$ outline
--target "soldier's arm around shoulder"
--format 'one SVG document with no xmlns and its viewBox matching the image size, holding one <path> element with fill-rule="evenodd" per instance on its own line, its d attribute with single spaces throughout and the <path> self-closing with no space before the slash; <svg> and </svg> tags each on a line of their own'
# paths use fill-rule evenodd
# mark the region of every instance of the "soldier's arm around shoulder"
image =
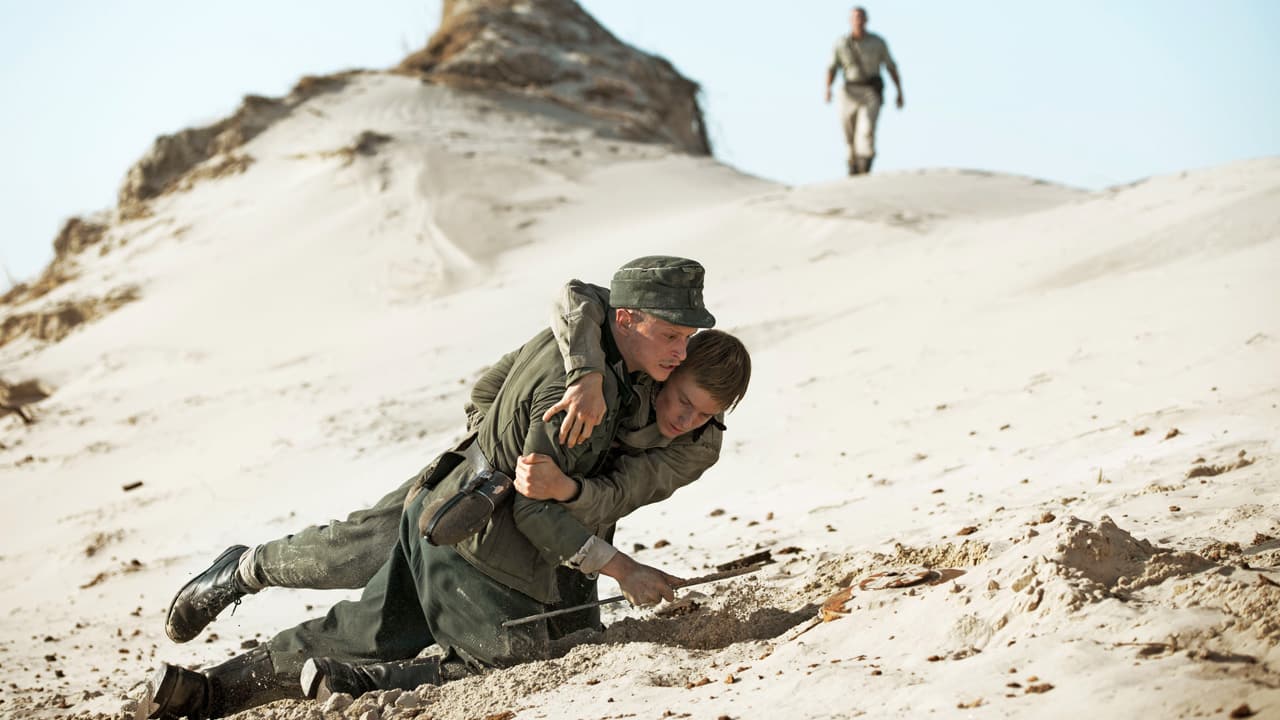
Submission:
<svg viewBox="0 0 1280 720">
<path fill-rule="evenodd" d="M 468 431 L 474 430 L 489 412 L 496 397 L 512 368 L 519 350 L 505 354 L 497 363 L 488 368 L 472 388 L 469 401 L 465 407 Z"/>
<path fill-rule="evenodd" d="M 719 428 L 709 424 L 703 428 L 664 447 L 650 449 L 634 454 L 619 454 L 599 477 L 575 478 L 581 487 L 578 498 L 564 504 L 573 515 L 587 527 L 600 527 L 612 524 L 640 507 L 667 499 L 677 490 L 695 481 L 719 460 L 723 434 Z"/>
<path fill-rule="evenodd" d="M 577 280 L 570 280 L 556 297 L 551 316 L 551 327 L 562 356 L 567 377 L 567 384 L 571 385 L 584 374 L 592 372 L 605 372 L 606 360 L 602 345 L 602 335 L 609 299 L 609 290 Z"/>
</svg>

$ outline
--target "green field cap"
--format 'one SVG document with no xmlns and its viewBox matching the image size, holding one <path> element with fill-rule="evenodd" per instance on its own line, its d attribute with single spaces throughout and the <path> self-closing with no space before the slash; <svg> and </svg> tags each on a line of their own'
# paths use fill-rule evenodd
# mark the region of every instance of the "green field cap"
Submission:
<svg viewBox="0 0 1280 720">
<path fill-rule="evenodd" d="M 615 273 L 612 280 L 610 303 L 617 308 L 638 309 L 677 325 L 696 328 L 714 328 L 715 318 L 705 307 L 702 294 L 705 270 L 701 264 L 690 259 L 668 256 L 646 256 L 628 262 Z"/>
</svg>

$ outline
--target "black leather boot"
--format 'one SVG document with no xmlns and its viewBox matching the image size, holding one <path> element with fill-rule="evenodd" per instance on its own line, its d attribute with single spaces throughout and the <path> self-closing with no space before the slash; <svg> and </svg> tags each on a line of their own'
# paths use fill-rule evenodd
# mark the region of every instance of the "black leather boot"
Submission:
<svg viewBox="0 0 1280 720">
<path fill-rule="evenodd" d="M 280 699 L 304 699 L 295 678 L 280 678 L 275 672 L 266 648 L 257 648 L 216 666 L 198 672 L 165 663 L 160 666 L 146 686 L 146 693 L 140 702 L 140 708 L 148 713 L 146 717 L 157 720 L 213 720 Z"/>
<path fill-rule="evenodd" d="M 204 571 L 186 583 L 173 599 L 169 608 L 165 627 L 167 636 L 176 643 L 184 643 L 194 638 L 229 605 L 238 604 L 241 598 L 250 592 L 241 583 L 237 575 L 239 557 L 250 548 L 236 544 L 225 551 Z"/>
<path fill-rule="evenodd" d="M 396 662 L 355 664 L 328 658 L 314 658 L 307 660 L 301 673 L 301 690 L 305 696 L 323 702 L 332 694 L 343 693 L 356 697 L 371 691 L 396 689 L 413 690 L 424 684 L 439 685 L 469 674 L 464 664 L 459 661 L 443 661 L 439 658 L 431 657 Z"/>
<path fill-rule="evenodd" d="M 874 156 L 857 157 L 857 174 L 870 174 L 874 157 Z"/>
<path fill-rule="evenodd" d="M 204 674 L 169 664 L 162 663 L 145 685 L 144 694 L 139 700 L 139 709 L 146 713 L 147 718 L 163 720 L 175 720 L 179 718 L 205 718 L 207 713 L 209 693 L 208 679 Z"/>
<path fill-rule="evenodd" d="M 267 647 L 258 647 L 202 672 L 209 682 L 208 718 L 220 718 L 281 699 L 304 699 L 296 677 L 282 677 L 276 674 Z"/>
</svg>

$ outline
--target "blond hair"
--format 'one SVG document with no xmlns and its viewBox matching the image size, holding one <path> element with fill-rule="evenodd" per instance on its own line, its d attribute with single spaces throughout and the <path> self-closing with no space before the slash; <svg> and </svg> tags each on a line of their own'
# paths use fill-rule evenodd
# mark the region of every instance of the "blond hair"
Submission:
<svg viewBox="0 0 1280 720">
<path fill-rule="evenodd" d="M 687 356 L 674 372 L 681 373 L 692 373 L 695 383 L 704 390 L 726 411 L 732 410 L 745 395 L 750 380 L 751 364 L 749 353 L 741 341 L 728 333 L 717 330 L 704 330 L 692 336 L 688 341 Z"/>
</svg>

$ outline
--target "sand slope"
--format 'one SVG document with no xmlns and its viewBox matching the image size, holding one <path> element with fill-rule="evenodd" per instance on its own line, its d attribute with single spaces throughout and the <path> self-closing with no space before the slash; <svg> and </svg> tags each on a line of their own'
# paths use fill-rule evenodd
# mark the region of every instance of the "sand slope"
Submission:
<svg viewBox="0 0 1280 720">
<path fill-rule="evenodd" d="M 695 256 L 709 268 L 707 299 L 725 327 L 749 343 L 757 370 L 748 399 L 731 418 L 721 465 L 665 504 L 640 511 L 622 525 L 618 543 L 644 561 L 687 575 L 766 548 L 780 561 L 752 578 L 730 582 L 673 617 L 616 609 L 610 634 L 563 657 L 403 698 L 379 694 L 345 710 L 352 719 L 381 702 L 392 717 L 470 718 L 511 711 L 519 717 L 776 717 L 948 717 L 1221 717 L 1244 702 L 1265 714 L 1280 712 L 1279 586 L 1280 534 L 1276 441 L 1280 427 L 1280 159 L 1257 160 L 1088 194 L 1026 178 L 947 170 L 889 174 L 792 189 L 740 174 L 711 160 L 601 136 L 599 123 L 550 107 L 371 73 L 309 100 L 242 148 L 248 168 L 157 199 L 152 216 L 112 225 L 102 247 L 77 258 L 78 277 L 11 313 L 135 287 L 138 299 L 48 345 L 25 338 L 0 348 L 0 366 L 11 380 L 36 375 L 57 388 L 32 425 L 0 417 L 0 485 L 5 513 L 0 663 L 7 671 L 0 712 L 15 718 L 110 714 L 158 659 L 205 665 L 323 608 L 346 593 L 267 591 L 214 625 L 215 637 L 178 647 L 163 638 L 163 614 L 173 591 L 229 543 L 262 541 L 375 501 L 459 434 L 468 385 L 487 364 L 544 326 L 552 293 L 569 276 L 603 282 L 627 258 L 658 252 Z M 899 590 L 862 590 L 856 583 L 874 570 L 920 564 L 965 571 L 939 584 Z M 853 585 L 844 616 L 801 633 L 826 597 Z M 250 716 L 312 718 L 314 707 L 283 704 Z M 365 131 L 387 136 L 367 153 L 353 151 Z"/>
</svg>

